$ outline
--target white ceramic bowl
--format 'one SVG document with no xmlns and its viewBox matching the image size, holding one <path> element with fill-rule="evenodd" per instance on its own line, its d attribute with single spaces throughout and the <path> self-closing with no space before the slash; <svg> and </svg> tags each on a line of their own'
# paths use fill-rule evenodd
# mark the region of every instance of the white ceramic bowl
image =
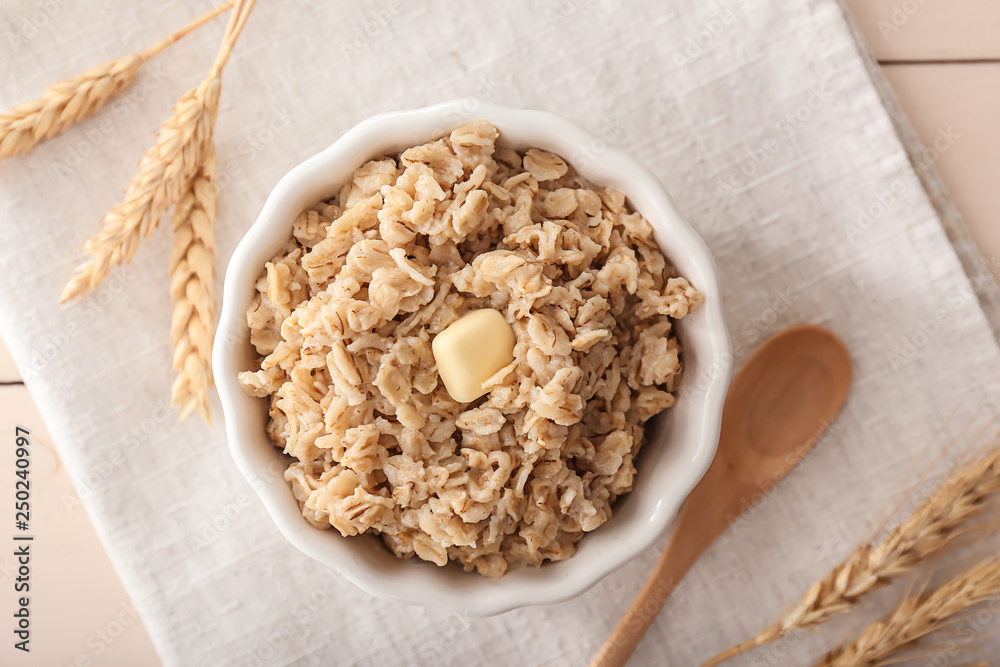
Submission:
<svg viewBox="0 0 1000 667">
<path fill-rule="evenodd" d="M 653 544 L 670 523 L 685 497 L 704 474 L 714 455 L 718 440 L 723 404 L 730 377 L 730 343 L 722 312 L 717 269 L 702 239 L 680 217 L 665 189 L 650 171 L 566 119 L 548 112 L 507 108 L 474 100 L 457 100 L 415 110 L 386 113 L 361 122 L 326 149 L 292 169 L 274 188 L 255 223 L 235 250 L 226 272 L 223 303 L 214 350 L 215 378 L 224 411 L 228 441 L 237 466 L 254 487 L 281 533 L 302 552 L 332 567 L 365 591 L 384 599 L 443 608 L 475 616 L 495 615 L 521 606 L 559 602 L 578 595 Z M 613 519 L 580 541 L 577 554 L 566 561 L 516 569 L 497 581 L 464 572 L 455 564 L 440 568 L 417 559 L 399 560 L 374 536 L 343 537 L 335 530 L 320 531 L 306 523 L 281 473 L 288 464 L 265 434 L 266 400 L 249 397 L 237 384 L 237 372 L 251 368 L 255 357 L 247 337 L 245 313 L 264 265 L 289 238 L 292 220 L 305 208 L 335 194 L 356 168 L 368 160 L 437 138 L 464 122 L 481 118 L 498 126 L 502 141 L 519 148 L 538 147 L 564 156 L 586 179 L 621 190 L 653 226 L 658 243 L 684 276 L 707 296 L 704 304 L 679 324 L 686 367 L 676 406 L 651 422 L 639 461 L 634 490 L 617 503 Z"/>
</svg>

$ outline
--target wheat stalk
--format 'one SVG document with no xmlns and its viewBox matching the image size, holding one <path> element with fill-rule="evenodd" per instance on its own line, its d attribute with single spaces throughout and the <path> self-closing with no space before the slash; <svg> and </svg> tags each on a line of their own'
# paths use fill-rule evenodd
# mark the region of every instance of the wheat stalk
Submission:
<svg viewBox="0 0 1000 667">
<path fill-rule="evenodd" d="M 1000 447 L 995 440 L 982 456 L 958 470 L 878 545 L 872 539 L 860 545 L 849 558 L 838 565 L 824 578 L 813 585 L 798 604 L 785 612 L 771 625 L 757 635 L 721 653 L 704 663 L 701 667 L 711 667 L 747 651 L 775 641 L 791 630 L 812 628 L 853 607 L 863 595 L 880 588 L 913 569 L 924 558 L 942 551 L 971 530 L 968 522 L 981 513 L 988 500 L 1000 491 Z"/>
<path fill-rule="evenodd" d="M 166 210 L 176 204 L 203 162 L 203 149 L 211 140 L 218 109 L 222 72 L 255 0 L 236 0 L 235 7 L 220 50 L 207 78 L 196 88 L 184 94 L 175 106 L 172 114 L 163 124 L 158 132 L 156 144 L 143 155 L 138 174 L 129 181 L 123 201 L 108 211 L 103 219 L 100 231 L 84 244 L 84 249 L 92 258 L 77 269 L 77 274 L 66 284 L 59 303 L 86 295 L 102 281 L 113 267 L 131 261 L 141 241 L 151 235 Z"/>
<path fill-rule="evenodd" d="M 217 209 L 216 154 L 214 144 L 209 140 L 204 150 L 203 163 L 176 207 L 173 217 L 173 243 L 170 264 L 171 287 L 170 293 L 173 304 L 170 338 L 174 350 L 173 369 L 178 372 L 172 387 L 172 402 L 180 407 L 180 418 L 184 419 L 196 408 L 207 423 L 211 421 L 207 392 L 212 383 L 211 360 L 212 333 L 215 309 L 214 282 L 215 247 L 213 225 Z"/>
<path fill-rule="evenodd" d="M 130 181 L 124 202 L 107 213 L 101 231 L 84 245 L 93 258 L 80 269 L 64 290 L 62 301 L 87 293 L 93 289 L 114 265 L 130 260 L 142 239 L 149 236 L 169 206 L 174 205 L 173 227 L 174 237 L 170 262 L 172 313 L 170 339 L 174 349 L 173 368 L 178 373 L 172 386 L 172 402 L 180 406 L 180 419 L 185 418 L 196 409 L 210 423 L 208 392 L 212 383 L 211 352 L 215 305 L 213 282 L 215 250 L 213 226 L 218 206 L 217 159 L 213 136 L 217 116 L 222 71 L 254 5 L 256 0 L 236 0 L 233 13 L 215 61 L 206 79 L 195 89 L 185 94 L 175 106 L 173 115 L 162 126 L 155 146 L 144 155 L 139 174 Z"/>
<path fill-rule="evenodd" d="M 172 402 L 180 407 L 180 419 L 184 419 L 196 409 L 207 423 L 211 423 L 209 404 L 209 387 L 213 384 L 211 357 L 215 310 L 214 279 L 215 246 L 213 225 L 218 208 L 217 157 L 210 127 L 197 151 L 202 158 L 198 170 L 190 180 L 174 211 L 173 224 L 173 244 L 169 268 L 171 279 L 170 295 L 173 305 L 170 338 L 174 350 L 173 367 L 177 374 L 172 386 Z M 239 4 L 209 77 L 217 79 L 254 5 L 254 0 Z M 214 124 L 216 109 L 212 118 Z"/>
<path fill-rule="evenodd" d="M 892 656 L 901 651 L 910 648 L 920 639 L 954 623 L 958 615 L 975 605 L 1000 595 L 1000 559 L 992 558 L 975 565 L 928 594 L 908 597 L 887 617 L 870 625 L 850 644 L 835 648 L 817 663 L 817 667 L 878 667 L 895 662 Z"/>
<path fill-rule="evenodd" d="M 9 109 L 0 114 L 0 160 L 19 154 L 26 154 L 39 143 L 58 134 L 75 123 L 91 115 L 131 84 L 140 68 L 144 63 L 192 31 L 229 9 L 232 4 L 231 0 L 198 18 L 171 35 L 143 51 L 95 66 L 69 79 L 54 83 L 45 88 L 40 98 Z"/>
</svg>

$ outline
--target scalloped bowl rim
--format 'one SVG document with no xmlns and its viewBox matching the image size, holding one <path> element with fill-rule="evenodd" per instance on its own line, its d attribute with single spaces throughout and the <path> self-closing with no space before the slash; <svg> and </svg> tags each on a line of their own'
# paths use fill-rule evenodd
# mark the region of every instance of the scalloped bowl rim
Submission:
<svg viewBox="0 0 1000 667">
<path fill-rule="evenodd" d="M 366 592 L 386 600 L 441 608 L 473 616 L 490 616 L 524 606 L 561 602 L 577 596 L 654 544 L 670 524 L 683 501 L 708 468 L 718 443 L 724 399 L 730 379 L 731 349 L 722 309 L 718 272 L 705 243 L 679 215 L 668 193 L 650 170 L 565 118 L 549 112 L 504 107 L 474 99 L 459 99 L 419 109 L 384 113 L 360 122 L 324 150 L 293 168 L 274 187 L 259 215 L 233 253 L 226 271 L 223 300 L 213 355 L 216 382 L 225 418 L 227 439 L 236 465 L 257 493 L 280 532 L 300 551 L 331 567 Z M 257 278 L 265 263 L 290 236 L 291 222 L 303 208 L 335 193 L 353 170 L 369 159 L 441 136 L 465 121 L 482 118 L 499 127 L 502 142 L 519 147 L 533 146 L 561 154 L 584 176 L 596 184 L 619 188 L 654 227 L 655 235 L 666 255 L 706 296 L 705 303 L 678 324 L 687 365 L 677 401 L 649 436 L 638 461 L 635 489 L 619 501 L 612 519 L 581 541 L 576 556 L 560 562 L 512 570 L 500 580 L 462 572 L 453 562 L 443 569 L 416 559 L 399 560 L 371 536 L 344 538 L 334 530 L 320 531 L 305 522 L 282 475 L 281 455 L 264 432 L 264 399 L 249 398 L 238 385 L 237 372 L 248 369 L 251 355 L 244 316 Z"/>
</svg>

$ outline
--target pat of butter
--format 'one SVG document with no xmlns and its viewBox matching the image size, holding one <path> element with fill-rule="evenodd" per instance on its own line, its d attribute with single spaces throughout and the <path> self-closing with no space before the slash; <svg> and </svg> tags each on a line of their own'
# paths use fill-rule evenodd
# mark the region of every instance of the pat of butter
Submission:
<svg viewBox="0 0 1000 667">
<path fill-rule="evenodd" d="M 513 361 L 514 333 L 500 312 L 492 309 L 481 309 L 466 314 L 437 335 L 432 342 L 432 349 L 440 377 L 452 398 L 459 402 L 469 402 L 487 393 L 482 384 L 498 371 Z"/>
</svg>

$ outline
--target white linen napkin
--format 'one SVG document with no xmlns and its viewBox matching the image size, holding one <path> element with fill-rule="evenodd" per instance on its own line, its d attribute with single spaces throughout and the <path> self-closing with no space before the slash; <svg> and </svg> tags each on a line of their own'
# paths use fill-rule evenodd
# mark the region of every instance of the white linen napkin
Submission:
<svg viewBox="0 0 1000 667">
<path fill-rule="evenodd" d="M 988 265 L 976 256 L 929 169 L 916 170 L 907 150 L 905 124 L 884 103 L 867 57 L 836 0 L 680 0 L 626 3 L 580 0 L 418 4 L 388 0 L 374 3 L 259 3 L 225 73 L 217 135 L 222 183 L 218 234 L 220 270 L 280 175 L 371 114 L 465 96 L 563 113 L 652 167 L 711 248 L 720 267 L 737 365 L 766 336 L 794 323 L 815 322 L 835 330 L 851 348 L 856 372 L 852 394 L 834 428 L 795 474 L 702 558 L 655 622 L 633 663 L 691 665 L 758 631 L 846 553 L 912 473 L 915 459 L 932 456 L 1000 390 L 1000 350 L 982 303 L 997 303 Z M 81 257 L 78 247 L 121 190 L 176 98 L 204 77 L 223 28 L 220 20 L 158 57 L 117 104 L 29 155 L 1 163 L 0 333 L 14 356 L 97 528 L 166 665 L 402 664 L 579 665 L 594 653 L 640 586 L 660 551 L 652 549 L 574 601 L 481 620 L 374 600 L 286 544 L 231 461 L 220 424 L 211 430 L 195 419 L 179 424 L 170 405 L 168 230 L 162 229 L 91 297 L 72 307 L 57 307 L 58 295 Z M 2 106 L 25 102 L 46 84 L 152 43 L 208 8 L 207 3 L 146 3 L 106 0 L 97 12 L 87 3 L 57 3 L 42 27 L 24 32 L 35 5 L 25 0 L 0 10 L 17 39 L 0 40 L 0 61 L 11 65 L 0 80 Z M 828 634 L 800 636 L 732 664 L 800 664 L 821 654 L 848 626 L 842 623 Z M 986 628 L 983 657 L 1000 647 L 999 632 Z M 975 140 L 940 128 L 946 143 Z M 937 210 L 965 259 L 964 269 Z"/>
</svg>

